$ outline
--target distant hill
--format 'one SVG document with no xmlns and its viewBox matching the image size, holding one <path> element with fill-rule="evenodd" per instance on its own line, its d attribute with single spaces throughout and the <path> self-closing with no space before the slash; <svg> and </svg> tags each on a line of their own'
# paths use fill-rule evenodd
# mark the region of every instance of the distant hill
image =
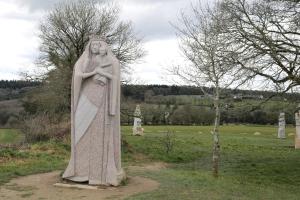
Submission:
<svg viewBox="0 0 300 200">
<path fill-rule="evenodd" d="M 13 80 L 0 80 L 0 101 L 13 99 L 17 99 L 23 97 L 21 96 L 35 87 L 39 86 L 42 83 L 38 82 L 29 81 Z"/>
<path fill-rule="evenodd" d="M 122 85 L 121 116 L 121 123 L 131 125 L 133 120 L 133 113 L 137 104 L 140 104 L 142 111 L 144 124 L 162 124 L 185 125 L 190 125 L 194 124 L 201 125 L 209 125 L 213 123 L 214 117 L 214 106 L 211 100 L 205 96 L 200 88 L 191 86 L 145 85 Z M 222 123 L 239 123 L 262 124 L 278 124 L 278 116 L 280 112 L 286 112 L 286 122 L 290 124 L 294 124 L 294 113 L 298 103 L 300 103 L 300 93 L 287 93 L 278 95 L 277 93 L 270 91 L 240 90 L 234 90 L 226 89 L 221 96 L 222 111 L 221 120 Z M 0 81 L 0 126 L 6 125 L 13 121 L 18 117 L 19 113 L 23 111 L 22 99 L 26 93 L 41 85 L 41 82 L 19 81 Z M 210 87 L 205 89 L 209 91 L 213 91 Z M 274 98 L 269 100 L 269 96 Z M 34 93 L 29 94 L 34 96 Z"/>
<path fill-rule="evenodd" d="M 32 81 L 15 80 L 0 80 L 0 88 L 5 89 L 21 89 L 27 87 L 32 87 L 37 86 L 41 84 L 40 82 Z"/>
<path fill-rule="evenodd" d="M 11 81 L 5 80 L 0 80 L 0 127 L 7 126 L 12 126 L 18 119 L 20 113 L 24 110 L 22 105 L 21 98 L 29 91 L 41 84 L 38 82 L 25 81 L 15 80 Z"/>
<path fill-rule="evenodd" d="M 165 85 L 133 85 L 127 84 L 122 86 L 122 93 L 124 97 L 131 97 L 132 99 L 144 101 L 145 95 L 160 96 L 158 95 L 166 96 L 189 95 L 198 96 L 199 98 L 204 97 L 202 91 L 199 87 L 191 86 L 183 86 L 171 85 L 173 86 Z M 265 99 L 271 96 L 277 96 L 276 99 L 285 100 L 296 101 L 300 100 L 300 93 L 287 93 L 278 95 L 276 92 L 270 91 L 246 90 L 237 90 L 227 89 L 223 91 L 222 98 L 245 99 Z M 7 99 L 11 99 L 18 98 L 18 95 L 25 93 L 35 87 L 40 85 L 42 83 L 33 81 L 9 80 L 0 80 L 0 100 Z M 212 88 L 206 88 L 207 91 L 212 91 Z"/>
<path fill-rule="evenodd" d="M 122 85 L 122 92 L 125 97 L 130 97 L 136 100 L 145 101 L 145 95 L 160 96 L 158 95 L 166 96 L 189 95 L 197 96 L 200 98 L 204 98 L 204 95 L 202 91 L 199 87 L 191 86 L 178 86 L 172 85 L 174 86 L 162 85 Z M 278 93 L 270 91 L 246 90 L 242 90 L 234 89 L 236 90 L 227 89 L 223 91 L 221 98 L 224 99 L 229 98 L 238 100 L 241 99 L 265 99 L 272 96 L 275 99 L 279 100 L 300 101 L 300 93 L 287 93 L 278 95 Z M 206 88 L 207 91 L 212 91 L 212 88 Z"/>
</svg>

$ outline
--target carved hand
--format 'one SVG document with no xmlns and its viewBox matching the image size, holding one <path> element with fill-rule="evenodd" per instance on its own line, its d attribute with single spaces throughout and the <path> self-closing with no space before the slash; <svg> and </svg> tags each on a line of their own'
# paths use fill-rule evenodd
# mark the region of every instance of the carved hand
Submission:
<svg viewBox="0 0 300 200">
<path fill-rule="evenodd" d="M 104 71 L 100 68 L 99 67 L 95 69 L 95 72 L 101 75 L 102 75 L 103 72 L 104 74 Z"/>
<path fill-rule="evenodd" d="M 85 79 L 94 75 L 98 73 L 95 71 L 92 72 L 82 73 L 81 72 L 81 76 L 84 78 L 82 79 Z"/>
<path fill-rule="evenodd" d="M 112 79 L 113 76 L 110 74 L 106 72 L 99 68 L 98 67 L 95 71 L 99 74 L 106 77 L 110 79 Z"/>
</svg>

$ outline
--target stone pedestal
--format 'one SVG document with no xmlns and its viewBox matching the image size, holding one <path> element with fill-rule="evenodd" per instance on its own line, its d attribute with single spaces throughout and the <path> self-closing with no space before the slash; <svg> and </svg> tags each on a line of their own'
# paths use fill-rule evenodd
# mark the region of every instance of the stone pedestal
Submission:
<svg viewBox="0 0 300 200">
<path fill-rule="evenodd" d="M 300 149 L 300 108 L 295 114 L 296 129 L 295 140 L 295 149 Z"/>
<path fill-rule="evenodd" d="M 278 126 L 279 124 L 278 129 L 278 138 L 280 139 L 284 139 L 286 138 L 285 133 L 285 123 L 286 125 L 285 120 L 285 113 L 280 113 L 279 117 L 279 121 Z"/>
<path fill-rule="evenodd" d="M 142 117 L 140 107 L 141 106 L 137 105 L 134 113 L 134 122 L 133 131 L 133 135 L 137 136 L 141 136 L 145 133 L 143 133 L 144 130 L 141 125 L 142 125 Z"/>
</svg>

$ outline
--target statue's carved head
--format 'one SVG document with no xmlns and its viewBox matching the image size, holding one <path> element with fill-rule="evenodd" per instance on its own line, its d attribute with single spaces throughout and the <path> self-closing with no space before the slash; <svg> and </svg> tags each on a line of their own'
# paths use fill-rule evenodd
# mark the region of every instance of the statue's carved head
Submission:
<svg viewBox="0 0 300 200">
<path fill-rule="evenodd" d="M 95 35 L 94 35 L 90 37 L 90 52 L 93 54 L 98 54 L 102 56 L 103 56 L 107 55 L 108 47 L 103 37 Z"/>
<path fill-rule="evenodd" d="M 100 41 L 94 40 L 92 42 L 91 40 L 90 49 L 90 50 L 92 54 L 100 54 L 100 48 L 101 46 Z"/>
</svg>

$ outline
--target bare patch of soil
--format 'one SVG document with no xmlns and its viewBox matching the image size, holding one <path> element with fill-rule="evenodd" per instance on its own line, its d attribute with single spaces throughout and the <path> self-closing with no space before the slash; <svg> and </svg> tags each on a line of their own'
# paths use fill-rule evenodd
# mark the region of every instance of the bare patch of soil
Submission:
<svg viewBox="0 0 300 200">
<path fill-rule="evenodd" d="M 61 172 L 57 171 L 49 173 L 32 175 L 18 178 L 14 179 L 0 188 L 0 199 L 13 200 L 22 200 L 26 199 L 35 200 L 74 200 L 78 199 L 91 200 L 118 199 L 122 199 L 126 198 L 135 194 L 147 192 L 155 190 L 159 187 L 159 183 L 151 179 L 137 176 L 133 177 L 129 177 L 127 185 L 123 186 L 115 187 L 100 188 L 95 190 L 71 188 L 57 187 L 53 184 L 60 182 L 60 173 Z M 162 164 L 155 164 L 140 166 L 133 166 L 128 170 L 158 170 L 163 168 Z"/>
<path fill-rule="evenodd" d="M 146 164 L 139 165 L 133 166 L 129 166 L 128 169 L 130 171 L 158 171 L 164 169 L 168 167 L 166 163 L 160 162 L 154 162 L 156 163 Z"/>
</svg>

